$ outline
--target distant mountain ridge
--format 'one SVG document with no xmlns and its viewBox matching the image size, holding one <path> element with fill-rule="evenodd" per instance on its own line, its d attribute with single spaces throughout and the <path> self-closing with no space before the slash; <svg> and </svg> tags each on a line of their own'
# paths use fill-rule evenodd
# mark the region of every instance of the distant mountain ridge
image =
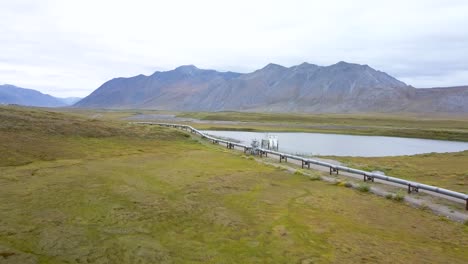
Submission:
<svg viewBox="0 0 468 264">
<path fill-rule="evenodd" d="M 0 85 L 0 104 L 15 104 L 28 106 L 47 107 L 59 107 L 68 106 L 72 105 L 80 100 L 81 98 L 74 97 L 64 98 L 59 98 L 46 94 L 44 94 L 36 90 L 17 87 L 13 85 L 5 84 L 7 85 Z"/>
<path fill-rule="evenodd" d="M 400 111 L 423 112 L 468 112 L 468 87 L 433 89 L 416 89 L 383 72 L 375 70 L 367 65 L 348 63 L 343 61 L 329 66 L 321 66 L 305 63 L 287 68 L 277 64 L 268 64 L 263 68 L 250 73 L 220 72 L 213 70 L 204 70 L 191 65 L 181 66 L 171 71 L 157 72 L 149 76 L 141 75 L 128 78 L 118 78 L 110 80 L 74 106 L 78 107 L 99 108 L 140 108 L 183 111 L 247 111 L 330 112 L 334 113 L 353 112 L 396 112 Z"/>
</svg>

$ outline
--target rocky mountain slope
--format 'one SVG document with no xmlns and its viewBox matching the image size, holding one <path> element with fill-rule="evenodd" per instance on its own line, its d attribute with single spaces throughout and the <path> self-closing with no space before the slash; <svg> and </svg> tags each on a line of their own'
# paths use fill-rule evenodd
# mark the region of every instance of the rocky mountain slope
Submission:
<svg viewBox="0 0 468 264">
<path fill-rule="evenodd" d="M 423 112 L 468 112 L 468 88 L 464 87 L 431 89 L 416 89 L 383 72 L 375 70 L 367 65 L 340 62 L 329 66 L 321 66 L 305 63 L 288 68 L 275 64 L 270 64 L 254 72 L 245 74 L 199 69 L 192 65 L 179 67 L 171 71 L 157 72 L 150 76 L 141 75 L 129 78 L 119 78 L 108 81 L 87 97 L 76 104 L 77 107 L 101 108 L 144 108 L 185 111 L 222 111 L 226 110 L 245 111 L 283 111 L 306 112 L 392 112 L 402 111 Z"/>
</svg>

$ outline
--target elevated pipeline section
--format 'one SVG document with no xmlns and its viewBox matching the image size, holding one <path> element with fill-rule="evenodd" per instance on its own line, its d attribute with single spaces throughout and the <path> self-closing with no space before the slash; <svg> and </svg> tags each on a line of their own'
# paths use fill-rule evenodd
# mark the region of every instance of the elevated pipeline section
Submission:
<svg viewBox="0 0 468 264">
<path fill-rule="evenodd" d="M 280 161 L 289 159 L 299 161 L 302 163 L 302 167 L 307 166 L 310 168 L 310 164 L 314 164 L 319 166 L 328 167 L 330 171 L 330 174 L 335 173 L 337 174 L 342 171 L 363 176 L 364 181 L 369 181 L 373 182 L 376 179 L 405 186 L 408 188 L 408 193 L 417 192 L 420 190 L 424 190 L 430 193 L 436 193 L 465 201 L 465 209 L 468 210 L 468 194 L 461 193 L 446 189 L 393 177 L 365 171 L 329 163 L 321 161 L 298 156 L 271 150 L 261 148 L 257 148 L 261 156 L 271 154 L 279 157 Z M 239 143 L 212 137 L 190 126 L 186 125 L 164 123 L 146 122 L 135 122 L 135 124 L 157 125 L 160 126 L 182 129 L 198 135 L 205 139 L 211 140 L 213 143 L 217 144 L 221 143 L 226 144 L 227 148 L 232 149 L 236 147 L 243 149 L 245 153 L 253 148 L 252 147 Z"/>
</svg>

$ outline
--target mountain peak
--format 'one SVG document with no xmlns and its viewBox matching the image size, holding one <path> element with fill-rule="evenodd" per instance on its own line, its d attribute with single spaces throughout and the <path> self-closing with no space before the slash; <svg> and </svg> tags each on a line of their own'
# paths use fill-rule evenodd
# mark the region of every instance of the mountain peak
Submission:
<svg viewBox="0 0 468 264">
<path fill-rule="evenodd" d="M 342 67 L 340 68 L 347 67 L 358 67 L 371 68 L 366 64 L 351 63 L 344 61 L 340 61 L 337 63 L 329 66 L 332 67 Z"/>
<path fill-rule="evenodd" d="M 340 61 L 337 63 L 330 66 L 341 67 L 357 66 L 360 64 L 349 63 L 344 61 Z"/>
<path fill-rule="evenodd" d="M 302 63 L 296 66 L 298 66 L 303 67 L 312 65 L 316 66 L 316 65 L 308 63 L 309 62 L 304 62 Z"/>
<path fill-rule="evenodd" d="M 306 62 L 304 62 L 298 65 L 290 67 L 293 68 L 299 68 L 303 69 L 310 68 L 318 68 L 319 66 L 315 64 L 313 64 Z"/>
<path fill-rule="evenodd" d="M 17 88 L 17 86 L 10 84 L 3 84 L 5 85 L 0 85 L 0 87 L 6 87 Z"/>
<path fill-rule="evenodd" d="M 183 73 L 192 75 L 193 74 L 197 71 L 201 70 L 200 69 L 193 65 L 184 65 L 177 67 L 174 71 Z"/>
<path fill-rule="evenodd" d="M 283 66 L 278 64 L 272 63 L 267 64 L 264 68 L 263 66 L 262 70 L 274 70 L 285 69 L 287 68 Z"/>
<path fill-rule="evenodd" d="M 455 92 L 443 98 L 439 94 L 419 92 L 387 74 L 373 69 L 368 66 L 340 61 L 333 65 L 321 66 L 305 63 L 290 68 L 271 63 L 260 69 L 250 73 L 242 74 L 200 69 L 192 65 L 187 65 L 151 76 L 138 78 L 127 78 L 117 81 L 108 81 L 89 96 L 75 105 L 79 107 L 112 108 L 152 108 L 161 110 L 188 111 L 264 111 L 345 112 L 403 111 L 410 106 L 419 111 L 452 111 L 444 100 L 460 102 L 458 109 L 468 112 L 468 105 L 462 94 L 455 94 L 461 99 L 451 99 Z M 433 98 L 440 101 L 435 102 L 426 98 Z"/>
</svg>

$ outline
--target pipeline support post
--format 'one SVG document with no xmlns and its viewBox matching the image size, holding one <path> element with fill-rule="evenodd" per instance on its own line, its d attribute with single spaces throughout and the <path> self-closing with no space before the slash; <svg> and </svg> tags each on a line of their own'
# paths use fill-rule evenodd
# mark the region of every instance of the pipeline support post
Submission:
<svg viewBox="0 0 468 264">
<path fill-rule="evenodd" d="M 280 155 L 280 159 L 279 162 L 281 163 L 283 159 L 286 163 L 287 161 L 287 157 L 282 155 Z"/>
<path fill-rule="evenodd" d="M 364 174 L 363 176 L 364 178 L 364 182 L 369 181 L 375 182 L 374 181 L 374 177 L 370 176 Z"/>
<path fill-rule="evenodd" d="M 302 168 L 304 168 L 304 165 L 307 165 L 310 170 L 310 163 L 306 161 L 302 160 Z"/>
<path fill-rule="evenodd" d="M 331 176 L 332 172 L 336 172 L 337 176 L 339 172 L 338 173 L 338 169 L 331 167 L 330 168 L 330 174 Z"/>
<path fill-rule="evenodd" d="M 419 188 L 410 184 L 408 184 L 408 194 L 412 193 L 413 192 L 419 192 Z"/>
</svg>

